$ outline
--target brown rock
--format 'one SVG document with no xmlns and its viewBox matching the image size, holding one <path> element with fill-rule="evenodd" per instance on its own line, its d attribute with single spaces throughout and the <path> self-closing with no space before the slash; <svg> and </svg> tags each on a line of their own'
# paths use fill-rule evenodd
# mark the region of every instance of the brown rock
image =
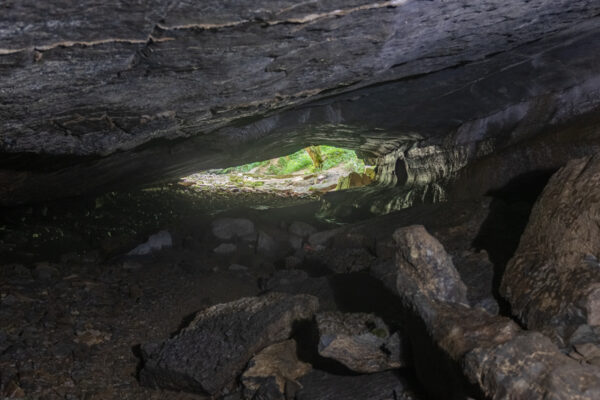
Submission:
<svg viewBox="0 0 600 400">
<path fill-rule="evenodd" d="M 319 337 L 318 351 L 321 356 L 333 359 L 341 363 L 351 370 L 361 373 L 373 373 L 406 366 L 405 356 L 402 351 L 400 337 L 397 333 L 391 334 L 386 324 L 379 318 L 371 314 L 357 313 L 324 312 L 316 315 Z"/>
<path fill-rule="evenodd" d="M 397 244 L 396 263 L 398 274 L 404 277 L 403 281 L 396 282 L 404 288 L 398 287 L 399 292 L 404 292 L 410 296 L 424 296 L 430 299 L 445 302 L 467 304 L 466 288 L 452 262 L 451 258 L 446 252 L 442 244 L 427 232 L 422 225 L 415 225 L 398 229 L 393 236 Z"/>
<path fill-rule="evenodd" d="M 480 308 L 471 308 L 455 301 L 457 295 L 465 292 L 450 289 L 460 287 L 460 278 L 456 276 L 448 257 L 439 243 L 419 226 L 398 229 L 394 235 L 398 245 L 396 268 L 389 267 L 373 272 L 379 277 L 387 280 L 386 284 L 396 292 L 418 322 L 408 325 L 407 335 L 413 346 L 413 358 L 417 375 L 428 384 L 425 388 L 435 397 L 444 398 L 470 395 L 474 383 L 486 397 L 494 399 L 597 399 L 600 395 L 600 369 L 592 365 L 581 365 L 576 361 L 564 355 L 549 338 L 538 332 L 524 332 L 509 319 L 492 315 Z M 461 382 L 458 374 L 462 374 L 467 381 Z M 440 285 L 440 292 L 435 291 L 435 285 Z M 433 343 L 423 340 L 426 335 Z"/>
<path fill-rule="evenodd" d="M 310 364 L 298 360 L 297 353 L 297 346 L 295 340 L 289 340 L 267 347 L 251 359 L 246 370 L 242 375 L 241 380 L 244 387 L 244 395 L 245 399 L 266 398 L 273 400 L 285 400 L 286 396 L 286 386 L 296 386 L 299 378 L 310 372 L 312 368 Z"/>
<path fill-rule="evenodd" d="M 571 161 L 551 178 L 533 209 L 526 229 L 522 236 L 518 250 L 508 264 L 502 280 L 501 292 L 510 302 L 513 310 L 528 328 L 545 330 L 563 338 L 581 324 L 600 325 L 600 319 L 600 232 L 600 155 Z"/>
<path fill-rule="evenodd" d="M 307 295 L 288 295 L 280 293 L 270 293 L 264 296 L 243 298 L 229 303 L 216 305 L 199 312 L 188 326 L 177 335 L 161 343 L 142 345 L 142 351 L 145 365 L 140 373 L 140 382 L 147 386 L 186 391 L 215 394 L 233 382 L 253 355 L 270 345 L 288 339 L 291 334 L 295 321 L 310 319 L 318 309 L 318 301 L 315 297 Z"/>
</svg>

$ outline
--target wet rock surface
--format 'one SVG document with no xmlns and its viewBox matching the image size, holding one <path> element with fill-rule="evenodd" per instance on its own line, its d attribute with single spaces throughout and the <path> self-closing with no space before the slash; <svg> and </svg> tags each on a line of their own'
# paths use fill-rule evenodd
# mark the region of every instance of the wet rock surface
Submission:
<svg viewBox="0 0 600 400">
<path fill-rule="evenodd" d="M 147 386 L 212 394 L 217 394 L 228 385 L 233 383 L 253 354 L 272 344 L 288 339 L 293 332 L 294 324 L 303 320 L 311 319 L 318 308 L 318 299 L 307 295 L 290 295 L 271 293 L 262 297 L 244 298 L 231 303 L 216 305 L 199 312 L 185 329 L 175 336 L 162 343 L 142 344 L 143 367 L 140 373 L 140 382 Z"/>
<path fill-rule="evenodd" d="M 571 161 L 551 178 L 533 209 L 526 230 L 521 238 L 518 250 L 510 261 L 503 276 L 501 290 L 503 295 L 510 301 L 513 311 L 527 327 L 546 331 L 561 344 L 581 324 L 597 325 L 600 321 L 600 276 L 598 272 L 600 245 L 597 239 L 600 235 L 600 203 L 598 199 L 598 186 L 600 179 L 600 157 L 597 155 Z"/>
</svg>

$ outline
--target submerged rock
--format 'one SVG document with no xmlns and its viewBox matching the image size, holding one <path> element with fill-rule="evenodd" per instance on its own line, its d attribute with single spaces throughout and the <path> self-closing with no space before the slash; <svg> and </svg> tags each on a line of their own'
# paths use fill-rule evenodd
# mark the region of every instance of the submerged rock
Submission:
<svg viewBox="0 0 600 400">
<path fill-rule="evenodd" d="M 287 340 L 291 334 L 296 321 L 310 319 L 318 309 L 318 300 L 314 297 L 306 295 L 289 295 L 278 293 L 271 293 L 264 296 L 244 298 L 230 303 L 216 305 L 199 312 L 188 326 L 177 335 L 161 343 L 146 344 L 142 346 L 143 368 L 140 373 L 140 382 L 145 386 L 212 394 L 217 394 L 239 375 L 250 358 L 255 354 L 271 344 Z"/>
<path fill-rule="evenodd" d="M 229 240 L 236 237 L 240 238 L 249 236 L 253 234 L 255 230 L 253 221 L 243 218 L 221 218 L 212 222 L 212 231 L 213 235 L 222 240 Z"/>
<path fill-rule="evenodd" d="M 138 246 L 126 254 L 132 256 L 146 255 L 159 250 L 170 247 L 173 245 L 171 234 L 167 231 L 164 230 L 150 236 L 146 242 Z"/>
<path fill-rule="evenodd" d="M 516 253 L 507 265 L 501 284 L 501 292 L 510 302 L 514 313 L 531 329 L 541 329 L 556 335 L 559 340 L 569 336 L 579 324 L 600 325 L 600 229 L 600 154 L 571 161 L 551 178 L 534 207 Z"/>
<path fill-rule="evenodd" d="M 241 381 L 244 387 L 244 398 L 250 400 L 257 399 L 280 400 L 286 400 L 286 394 L 298 387 L 297 379 L 307 374 L 312 368 L 310 364 L 298 360 L 297 353 L 297 346 L 295 340 L 287 340 L 287 341 L 271 345 L 263 350 L 251 359 L 246 370 L 241 377 Z"/>
<path fill-rule="evenodd" d="M 406 366 L 407 362 L 402 352 L 400 336 L 397 332 L 391 335 L 387 326 L 380 318 L 370 314 L 356 313 L 324 312 L 316 315 L 316 319 L 319 335 L 318 353 L 324 357 L 334 359 L 353 371 L 361 373 L 372 373 Z"/>
</svg>

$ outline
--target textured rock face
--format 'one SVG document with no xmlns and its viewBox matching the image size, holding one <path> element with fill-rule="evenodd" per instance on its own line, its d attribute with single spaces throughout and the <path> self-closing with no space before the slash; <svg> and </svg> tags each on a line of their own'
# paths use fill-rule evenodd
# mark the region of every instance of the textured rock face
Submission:
<svg viewBox="0 0 600 400">
<path fill-rule="evenodd" d="M 441 385 L 429 385 L 425 388 L 434 396 L 442 398 L 462 398 L 466 395 L 484 396 L 494 399 L 512 398 L 595 399 L 600 393 L 600 369 L 592 365 L 581 365 L 576 361 L 564 355 L 549 338 L 537 332 L 524 332 L 513 322 L 507 318 L 494 316 L 481 309 L 472 308 L 447 299 L 444 292 L 420 290 L 430 279 L 427 259 L 413 257 L 412 270 L 407 269 L 405 263 L 406 254 L 420 254 L 427 245 L 438 242 L 418 226 L 399 229 L 394 236 L 398 245 L 396 266 L 384 271 L 374 271 L 401 299 L 405 307 L 413 312 L 419 322 L 408 328 L 408 339 L 412 341 L 416 352 L 413 357 L 417 374 L 423 382 L 433 382 L 437 379 L 442 379 Z M 451 264 L 443 263 L 447 276 L 454 276 Z M 443 250 L 433 246 L 431 252 L 437 254 L 437 258 L 443 258 Z M 456 371 L 460 371 L 467 381 L 461 382 Z M 434 342 L 428 344 L 423 338 L 424 334 Z M 479 389 L 474 393 L 470 385 L 474 384 Z M 427 346 L 433 346 L 435 350 L 427 350 Z M 407 242 L 406 237 L 415 238 Z"/>
<path fill-rule="evenodd" d="M 312 369 L 311 365 L 298 360 L 297 355 L 297 346 L 295 340 L 290 340 L 280 343 L 274 344 L 266 348 L 250 360 L 248 367 L 241 378 L 242 383 L 244 387 L 244 397 L 249 400 L 255 399 L 286 400 L 286 394 L 298 386 L 297 379 L 307 374 Z"/>
<path fill-rule="evenodd" d="M 600 155 L 571 161 L 551 178 L 533 210 L 517 251 L 509 263 L 503 277 L 501 291 L 510 302 L 513 310 L 529 328 L 549 331 L 561 338 L 571 334 L 579 324 L 600 325 L 600 272 L 599 268 L 600 242 Z"/>
<path fill-rule="evenodd" d="M 178 390 L 215 394 L 233 381 L 253 355 L 269 345 L 289 339 L 295 321 L 310 319 L 318 308 L 318 300 L 312 296 L 304 295 L 291 296 L 278 293 L 272 293 L 261 297 L 244 298 L 231 303 L 216 305 L 198 313 L 189 326 L 176 336 L 160 344 L 147 344 L 142 347 L 144 366 L 140 374 L 140 382 L 147 386 Z"/>
<path fill-rule="evenodd" d="M 296 396 L 296 400 L 337 400 L 358 399 L 381 400 L 394 400 L 398 399 L 409 400 L 415 400 L 420 398 L 410 391 L 408 383 L 391 371 L 353 377 L 333 375 L 320 371 L 315 371 L 300 379 L 303 389 L 298 392 Z"/>
<path fill-rule="evenodd" d="M 154 0 L 133 6 L 116 0 L 40 6 L 35 0 L 4 3 L 0 28 L 0 122 L 0 183 L 0 203 L 8 204 L 101 190 L 133 182 L 145 183 L 211 167 L 224 166 L 285 154 L 308 144 L 327 143 L 358 149 L 369 155 L 382 155 L 402 145 L 405 150 L 416 140 L 426 139 L 428 145 L 443 140 L 462 147 L 464 152 L 485 152 L 491 144 L 522 140 L 546 125 L 557 124 L 599 106 L 597 66 L 599 61 L 598 18 L 600 6 L 595 0 L 474 1 L 362 0 L 298 2 L 283 0 L 194 2 Z"/>
<path fill-rule="evenodd" d="M 338 361 L 353 371 L 361 373 L 373 373 L 401 367 L 407 365 L 407 361 L 402 353 L 401 341 L 397 332 L 391 335 L 387 326 L 381 319 L 373 315 L 361 313 L 347 314 L 336 312 L 317 313 L 316 318 L 319 334 L 319 340 L 318 351 L 321 356 Z"/>
<path fill-rule="evenodd" d="M 405 293 L 406 296 L 432 298 L 449 303 L 468 304 L 466 293 L 466 288 L 452 262 L 451 258 L 445 251 L 441 243 L 427 232 L 423 226 L 416 225 L 398 229 L 394 234 L 394 239 L 398 246 L 396 265 L 402 277 L 407 279 L 399 279 L 397 283 L 399 292 Z"/>
</svg>

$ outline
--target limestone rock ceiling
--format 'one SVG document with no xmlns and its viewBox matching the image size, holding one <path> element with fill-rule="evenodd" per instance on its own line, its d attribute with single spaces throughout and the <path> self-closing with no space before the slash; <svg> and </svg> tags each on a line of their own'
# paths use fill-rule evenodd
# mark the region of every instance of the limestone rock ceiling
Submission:
<svg viewBox="0 0 600 400">
<path fill-rule="evenodd" d="M 600 101 L 600 2 L 596 0 L 429 1 L 417 0 L 243 1 L 237 0 L 63 1 L 7 0 L 0 5 L 0 203 L 7 204 L 108 189 L 124 183 L 146 183 L 210 167 L 225 166 L 284 154 L 311 143 L 333 143 L 379 156 L 407 142 L 461 144 L 477 142 L 492 137 L 513 143 L 547 125 L 562 123 L 575 116 L 596 110 Z"/>
</svg>

